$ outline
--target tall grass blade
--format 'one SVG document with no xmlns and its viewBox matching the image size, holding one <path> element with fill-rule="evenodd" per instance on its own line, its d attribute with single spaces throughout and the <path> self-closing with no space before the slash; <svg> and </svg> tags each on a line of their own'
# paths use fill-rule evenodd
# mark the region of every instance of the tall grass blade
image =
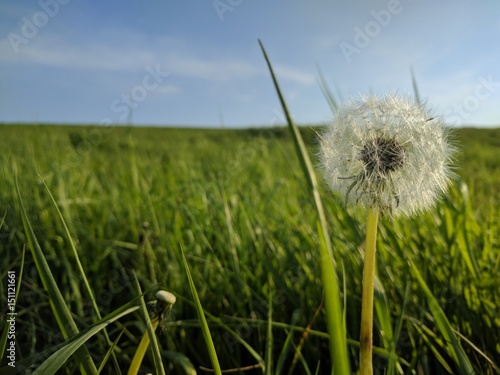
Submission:
<svg viewBox="0 0 500 375">
<path fill-rule="evenodd" d="M 306 375 L 312 375 L 312 373 L 309 367 L 307 362 L 304 357 L 300 352 L 299 355 L 298 359 L 302 365 L 303 369 L 303 371 L 302 373 Z M 332 375 L 335 375 L 334 371 L 333 373 L 332 371 Z M 318 365 L 319 367 L 319 364 Z"/>
<path fill-rule="evenodd" d="M 311 190 L 319 220 L 318 227 L 318 233 L 320 241 L 320 261 L 322 273 L 322 281 L 325 294 L 325 301 L 327 316 L 327 323 L 330 336 L 330 350 L 333 369 L 333 373 L 340 375 L 346 375 L 350 374 L 350 366 L 347 351 L 345 324 L 342 313 L 337 277 L 335 273 L 334 265 L 335 263 L 331 248 L 326 219 L 313 166 L 299 130 L 292 120 L 271 64 L 264 47 L 259 39 L 260 46 L 268 67 L 278 96 L 290 130 L 293 138 L 296 150 L 304 175 Z"/>
<path fill-rule="evenodd" d="M 246 341 L 242 338 L 240 334 L 232 329 L 226 324 L 223 323 L 221 319 L 213 315 L 206 311 L 204 311 L 205 315 L 209 317 L 216 324 L 227 332 L 233 337 L 235 341 L 240 343 L 244 348 L 248 350 L 248 351 L 258 363 L 260 367 L 265 368 L 265 362 L 261 355 Z M 273 321 L 273 327 L 277 324 Z"/>
<path fill-rule="evenodd" d="M 323 73 L 319 67 L 318 65 L 318 70 L 319 78 L 318 82 L 321 89 L 324 95 L 327 100 L 332 112 L 335 112 L 338 108 L 338 103 L 328 84 L 327 83 Z"/>
<path fill-rule="evenodd" d="M 266 354 L 265 363 L 265 375 L 272 375 L 273 373 L 272 369 L 273 365 L 272 358 L 273 360 L 273 324 L 272 326 L 273 320 L 273 284 L 272 279 L 270 276 L 269 285 L 268 309 L 267 324 Z"/>
<path fill-rule="evenodd" d="M 157 317 L 152 321 L 150 319 L 138 278 L 134 271 L 135 286 L 138 294 L 140 297 L 140 309 L 145 321 L 149 339 L 152 347 L 153 356 L 156 372 L 156 373 L 161 375 L 165 375 L 165 371 L 157 338 L 155 332 L 155 330 L 159 322 Z M 133 373 L 129 371 L 129 375 Z M 143 336 L 144 342 L 146 341 Z M 140 343 L 143 343 L 142 339 Z M 142 356 L 141 358 L 140 358 L 142 363 Z M 147 347 L 147 344 L 144 345 Z"/>
<path fill-rule="evenodd" d="M 284 369 L 285 361 L 290 350 L 293 344 L 294 332 L 293 330 L 290 330 L 288 334 L 277 361 L 277 363 L 275 371 L 275 375 L 280 375 Z M 292 316 L 291 325 L 296 325 L 298 321 L 302 314 L 298 309 L 293 312 Z"/>
<path fill-rule="evenodd" d="M 415 100 L 417 104 L 421 104 L 421 100 L 420 96 L 416 79 L 414 72 L 413 67 L 411 67 L 411 72 L 412 84 L 415 97 Z"/>
<path fill-rule="evenodd" d="M 79 332 L 68 307 L 65 302 L 41 248 L 38 242 L 30 222 L 22 199 L 16 173 L 15 178 L 15 185 L 18 199 L 21 210 L 21 215 L 24 228 L 27 236 L 28 244 L 35 262 L 40 278 L 45 288 L 49 294 L 49 302 L 59 327 L 64 337 L 66 338 Z M 81 346 L 75 353 L 75 356 L 80 365 L 83 374 L 95 374 L 97 370 L 88 350 L 85 346 Z"/>
<path fill-rule="evenodd" d="M 14 368 L 7 366 L 0 368 L 0 374 L 5 375 L 9 375 L 18 374 L 25 369 L 27 369 L 45 360 L 58 350 L 69 344 L 74 340 L 78 339 L 81 335 L 85 335 L 87 331 L 91 329 L 96 325 L 103 323 L 109 320 L 113 320 L 113 318 L 121 314 L 125 312 L 128 314 L 138 310 L 137 302 L 138 298 L 135 298 L 104 317 L 93 325 L 87 328 L 76 335 L 61 343 L 48 348 L 29 357 L 16 362 L 16 367 Z"/>
<path fill-rule="evenodd" d="M 436 343 L 442 346 L 442 340 L 429 328 L 419 322 L 421 326 L 416 325 L 415 327 L 417 332 L 419 333 L 419 338 L 423 339 L 434 355 L 435 358 L 441 365 L 449 374 L 454 374 L 451 367 L 443 356 L 439 349 L 434 343 Z M 425 372 L 429 374 L 429 371 Z M 426 354 L 424 354 L 425 359 Z"/>
<path fill-rule="evenodd" d="M 188 357 L 181 353 L 173 351 L 169 351 L 163 350 L 161 352 L 164 357 L 167 358 L 174 363 L 175 363 L 183 369 L 185 374 L 188 375 L 195 375 L 197 374 L 196 369 Z"/>
<path fill-rule="evenodd" d="M 193 280 L 191 274 L 186 258 L 184 251 L 181 245 L 181 251 L 183 263 L 188 279 L 189 285 L 194 301 L 198 316 L 200 321 L 202 332 L 208 352 L 212 365 L 214 373 L 217 375 L 222 375 L 220 366 L 215 348 L 207 321 Z"/>
<path fill-rule="evenodd" d="M 69 342 L 63 347 L 50 356 L 46 361 L 33 372 L 33 375 L 40 375 L 55 374 L 60 367 L 79 349 L 93 336 L 99 332 L 105 327 L 116 320 L 137 310 L 137 307 L 132 307 L 122 312 L 117 314 L 112 317 L 106 318 L 101 322 L 82 332 L 75 337 L 69 340 Z"/>
<path fill-rule="evenodd" d="M 103 370 L 107 362 L 111 356 L 115 349 L 122 336 L 126 329 L 122 329 L 122 330 L 118 335 L 114 342 L 111 345 L 106 354 L 101 362 L 101 365 L 99 366 L 97 374 L 100 374 Z M 121 372 L 119 368 L 118 369 L 120 374 L 121 374 Z"/>
<path fill-rule="evenodd" d="M 384 347 L 392 352 L 396 347 L 393 333 L 390 309 L 384 287 L 377 276 L 375 279 L 374 300 L 377 321 L 380 334 Z M 386 375 L 394 375 L 394 367 L 395 361 L 393 356 L 391 355 L 389 359 L 389 363 Z"/>
<path fill-rule="evenodd" d="M 403 375 L 403 371 L 399 363 L 397 349 L 397 345 L 401 334 L 403 323 L 403 319 L 405 315 L 407 305 L 410 299 L 411 282 L 407 282 L 403 303 L 399 317 L 397 320 L 394 332 L 393 344 L 391 350 L 388 367 L 388 375 L 394 372 L 397 367 L 399 373 Z"/>
<path fill-rule="evenodd" d="M 467 375 L 473 374 L 474 370 L 468 358 L 454 332 L 452 327 L 443 311 L 419 272 L 415 266 L 410 263 L 410 268 L 414 276 L 417 280 L 425 294 L 432 314 L 435 320 L 438 329 L 444 338 L 447 351 L 457 364 L 457 368 L 460 374 Z"/>
<path fill-rule="evenodd" d="M 78 279 L 82 281 L 92 305 L 93 310 L 99 321 L 102 317 L 96 302 L 95 296 L 82 265 L 78 252 L 65 219 L 54 197 L 42 176 L 38 174 L 57 212 L 63 226 L 65 234 L 69 243 L 71 251 L 77 265 L 78 273 Z M 111 353 L 116 373 L 121 373 L 117 359 L 114 352 Z M 103 331 L 108 346 L 113 346 L 105 327 Z"/>
<path fill-rule="evenodd" d="M 242 345 L 252 356 L 258 363 L 259 367 L 265 368 L 265 363 L 264 359 L 248 342 L 244 340 L 240 334 L 234 330 L 228 325 L 223 322 L 219 317 L 215 316 L 209 312 L 204 310 L 204 314 L 213 322 L 221 328 L 231 335 L 234 340 Z M 180 300 L 189 304 L 196 308 L 196 303 L 181 296 L 177 296 Z M 252 318 L 252 322 L 256 321 L 260 323 L 260 321 Z M 273 322 L 273 327 L 277 326 L 277 322 Z M 243 321 L 240 319 L 235 319 L 238 321 Z M 266 320 L 263 324 L 267 324 Z M 242 320 L 247 323 L 247 320 Z"/>
</svg>

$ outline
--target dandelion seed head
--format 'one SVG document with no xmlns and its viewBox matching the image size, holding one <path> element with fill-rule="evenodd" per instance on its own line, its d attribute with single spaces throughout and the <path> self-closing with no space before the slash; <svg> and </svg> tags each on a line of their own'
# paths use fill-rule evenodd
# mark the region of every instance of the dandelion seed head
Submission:
<svg viewBox="0 0 500 375">
<path fill-rule="evenodd" d="M 321 136 L 320 162 L 324 172 L 324 178 L 333 191 L 338 191 L 347 203 L 355 203 L 368 207 L 378 206 L 382 211 L 395 215 L 410 215 L 429 208 L 446 189 L 453 174 L 450 165 L 454 148 L 449 144 L 443 122 L 432 114 L 422 105 L 416 104 L 411 98 L 396 94 L 389 94 L 383 97 L 371 95 L 347 102 L 337 110 L 333 122 Z"/>
</svg>

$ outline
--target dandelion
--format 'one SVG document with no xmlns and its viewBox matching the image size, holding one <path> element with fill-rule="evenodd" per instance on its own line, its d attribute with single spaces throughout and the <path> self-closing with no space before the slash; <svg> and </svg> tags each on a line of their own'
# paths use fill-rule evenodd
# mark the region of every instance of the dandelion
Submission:
<svg viewBox="0 0 500 375">
<path fill-rule="evenodd" d="M 152 306 L 151 312 L 153 316 L 151 322 L 154 332 L 158 326 L 166 317 L 172 308 L 176 301 L 176 297 L 170 292 L 164 290 L 160 290 L 155 294 L 156 300 L 151 305 Z M 150 343 L 150 339 L 147 330 L 143 336 L 132 360 L 128 373 L 128 375 L 137 375 L 147 349 Z"/>
<path fill-rule="evenodd" d="M 337 110 L 332 126 L 322 135 L 320 157 L 325 179 L 333 191 L 338 191 L 342 196 L 346 204 L 353 203 L 368 207 L 378 207 L 381 211 L 394 215 L 411 215 L 429 208 L 446 189 L 449 181 L 453 174 L 450 169 L 450 159 L 455 149 L 447 142 L 447 134 L 440 119 L 434 116 L 422 105 L 416 104 L 409 98 L 393 94 L 383 97 L 369 96 L 357 101 L 352 101 Z"/>
<path fill-rule="evenodd" d="M 157 297 L 158 304 L 161 304 L 161 308 L 162 313 L 158 315 L 163 315 L 164 311 L 168 311 L 175 303 L 176 299 L 175 295 L 170 292 L 163 290 L 159 290 L 155 295 L 156 299 Z"/>
<path fill-rule="evenodd" d="M 340 192 L 346 204 L 353 203 L 369 208 L 366 237 L 363 276 L 362 305 L 360 331 L 360 375 L 369 375 L 373 374 L 372 357 L 373 329 L 373 296 L 375 273 L 375 259 L 378 216 L 380 212 L 392 215 L 411 215 L 429 208 L 446 189 L 452 175 L 450 164 L 454 148 L 449 145 L 442 121 L 430 114 L 426 108 L 403 96 L 392 94 L 384 97 L 368 96 L 356 101 L 352 101 L 337 110 L 332 126 L 321 136 L 320 160 L 324 171 L 324 177 L 332 190 Z"/>
</svg>

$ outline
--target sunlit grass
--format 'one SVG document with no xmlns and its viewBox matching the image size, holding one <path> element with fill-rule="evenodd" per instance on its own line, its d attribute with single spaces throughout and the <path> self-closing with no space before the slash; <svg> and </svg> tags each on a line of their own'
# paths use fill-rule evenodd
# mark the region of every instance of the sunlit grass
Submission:
<svg viewBox="0 0 500 375">
<path fill-rule="evenodd" d="M 222 370 L 255 366 L 253 371 L 263 371 L 265 360 L 273 362 L 273 369 L 286 373 L 296 357 L 295 373 L 326 373 L 331 365 L 324 309 L 315 320 L 315 311 L 324 303 L 318 257 L 320 243 L 315 210 L 288 129 L 234 131 L 116 128 L 109 130 L 86 152 L 72 144 L 69 134 L 80 134 L 85 141 L 89 127 L 1 127 L 0 217 L 7 213 L 0 231 L 2 281 L 7 271 L 21 269 L 23 248 L 36 240 L 81 336 L 99 328 L 85 343 L 97 368 L 109 354 L 110 346 L 99 323 L 78 270 L 64 224 L 38 174 L 42 176 L 62 213 L 101 315 L 105 317 L 138 297 L 132 270 L 136 272 L 143 292 L 158 284 L 180 296 L 163 331 L 156 331 L 166 372 L 181 373 L 212 367 L 192 299 L 179 247 L 182 242 Z M 483 130 L 456 130 L 462 151 L 460 178 L 436 209 L 416 219 L 398 219 L 380 227 L 377 248 L 377 275 L 381 285 L 375 293 L 374 368 L 377 373 L 399 374 L 406 373 L 438 374 L 459 373 L 456 357 L 439 327 L 441 317 L 432 300 L 436 302 L 460 341 L 461 347 L 478 374 L 494 374 L 500 358 L 500 323 L 498 315 L 500 261 L 498 191 L 494 188 L 499 179 L 499 167 L 492 162 L 496 145 L 482 141 Z M 360 301 L 365 212 L 346 208 L 320 186 L 343 304 L 346 308 L 346 335 L 351 368 L 358 368 Z M 35 369 L 59 347 L 76 341 L 63 338 L 31 252 L 26 253 L 18 303 L 17 360 L 22 361 L 52 348 L 33 365 Z M 123 373 L 127 371 L 145 330 L 142 315 L 134 311 L 105 326 L 111 342 L 117 341 L 115 355 Z M 25 228 L 14 182 L 13 163 L 17 166 L 20 195 L 33 232 Z M 316 144 L 314 132 L 305 127 L 301 133 L 314 161 Z M 75 355 L 63 364 L 58 373 L 79 372 Z M 153 371 L 154 358 L 147 351 L 142 370 Z M 106 361 L 102 374 L 116 374 L 112 359 Z M 410 268 L 411 263 L 418 271 L 433 299 Z M 498 130 L 491 130 L 487 139 L 500 137 Z M 7 296 L 3 281 L 0 302 Z M 149 291 L 145 300 L 155 299 Z"/>
</svg>

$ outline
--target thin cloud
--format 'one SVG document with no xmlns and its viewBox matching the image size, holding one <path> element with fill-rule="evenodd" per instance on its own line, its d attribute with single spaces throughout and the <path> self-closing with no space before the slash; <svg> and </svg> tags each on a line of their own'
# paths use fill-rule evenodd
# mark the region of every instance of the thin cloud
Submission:
<svg viewBox="0 0 500 375">
<path fill-rule="evenodd" d="M 52 35 L 48 36 L 42 36 L 40 35 L 28 41 L 28 43 L 20 46 L 18 53 L 15 53 L 9 41 L 4 39 L 0 43 L 0 62 L 5 63 L 22 63 L 72 69 L 120 70 L 128 70 L 138 68 L 142 68 L 152 62 L 153 58 L 152 54 L 144 50 L 136 50 L 133 54 L 128 51 L 114 49 L 109 45 L 89 43 L 83 44 L 71 43 L 60 37 Z"/>
<path fill-rule="evenodd" d="M 159 94 L 166 95 L 173 95 L 178 93 L 181 91 L 179 87 L 175 85 L 171 84 L 168 84 L 164 85 L 160 85 L 153 91 Z"/>
<path fill-rule="evenodd" d="M 316 84 L 316 81 L 314 75 L 288 66 L 277 65 L 275 70 L 277 75 L 281 78 L 287 80 L 304 85 Z"/>
<path fill-rule="evenodd" d="M 237 79 L 250 79 L 257 75 L 258 71 L 254 65 L 238 60 L 216 60 L 208 61 L 198 57 L 176 55 L 168 56 L 166 67 L 174 74 L 194 78 L 199 78 L 207 80 L 226 81 Z"/>
<path fill-rule="evenodd" d="M 134 42 L 121 48 L 111 41 L 105 44 L 88 42 L 84 44 L 71 43 L 59 36 L 50 35 L 36 37 L 21 48 L 17 54 L 13 52 L 9 42 L 5 40 L 0 41 L 0 63 L 18 63 L 35 64 L 70 69 L 82 69 L 120 71 L 127 71 L 141 69 L 145 67 L 159 64 L 165 70 L 172 74 L 189 78 L 220 82 L 225 82 L 237 80 L 248 80 L 263 74 L 262 69 L 248 62 L 238 59 L 225 58 L 221 59 L 207 59 L 202 56 L 196 55 L 187 51 L 175 52 L 161 52 L 172 50 L 168 45 L 174 43 L 180 45 L 178 41 L 160 39 L 146 43 L 140 37 L 128 38 Z M 276 70 L 282 79 L 305 85 L 310 85 L 316 83 L 313 75 L 288 66 L 276 66 Z M 180 48 L 181 51 L 189 48 Z"/>
</svg>

